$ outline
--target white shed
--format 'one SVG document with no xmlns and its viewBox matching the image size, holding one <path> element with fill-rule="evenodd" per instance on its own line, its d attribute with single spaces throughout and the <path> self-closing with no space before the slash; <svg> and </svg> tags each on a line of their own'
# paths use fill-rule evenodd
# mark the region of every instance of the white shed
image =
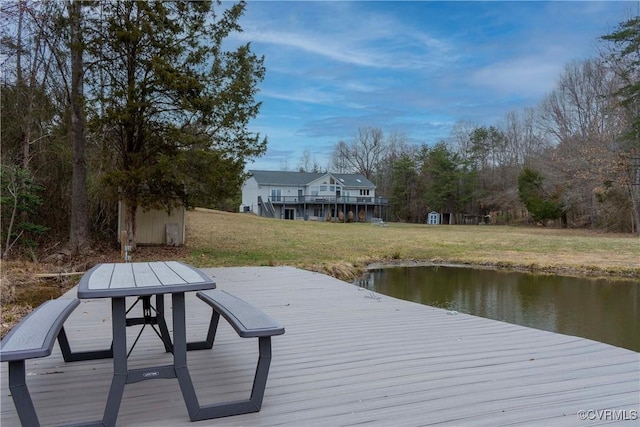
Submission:
<svg viewBox="0 0 640 427">
<path fill-rule="evenodd" d="M 427 223 L 427 224 L 434 225 L 439 225 L 441 221 L 441 217 L 439 213 L 434 211 L 433 211 L 428 214 Z"/>
</svg>

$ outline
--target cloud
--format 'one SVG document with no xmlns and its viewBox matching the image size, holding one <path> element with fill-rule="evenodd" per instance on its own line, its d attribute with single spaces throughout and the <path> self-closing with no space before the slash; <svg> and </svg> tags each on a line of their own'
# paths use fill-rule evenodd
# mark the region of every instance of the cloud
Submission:
<svg viewBox="0 0 640 427">
<path fill-rule="evenodd" d="M 399 19 L 387 9 L 385 13 L 372 11 L 358 3 L 334 2 L 296 2 L 287 4 L 286 11 L 280 19 L 281 27 L 276 29 L 264 25 L 265 16 L 272 16 L 281 6 L 269 6 L 270 2 L 265 2 L 262 6 L 261 14 L 244 23 L 244 32 L 234 36 L 243 42 L 250 42 L 271 47 L 268 51 L 280 57 L 277 50 L 282 48 L 295 51 L 308 57 L 333 61 L 358 67 L 363 67 L 399 70 L 441 66 L 452 59 L 455 50 L 445 38 L 439 38 L 420 29 L 412 27 Z M 304 67 L 302 57 L 296 56 L 300 66 Z"/>
<path fill-rule="evenodd" d="M 552 61 L 542 56 L 524 56 L 490 64 L 479 69 L 470 76 L 470 84 L 485 87 L 496 92 L 500 95 L 509 95 L 532 99 L 539 99 L 554 88 L 555 82 L 563 68 L 562 63 Z"/>
<path fill-rule="evenodd" d="M 339 43 L 325 35 L 313 35 L 291 32 L 262 31 L 258 33 L 246 32 L 242 33 L 247 41 L 256 40 L 260 43 L 264 43 L 301 50 L 305 52 L 321 56 L 336 61 L 362 66 L 376 67 L 381 66 L 374 53 L 361 50 L 356 47 L 352 47 Z"/>
<path fill-rule="evenodd" d="M 319 90 L 315 88 L 310 87 L 291 91 L 280 91 L 271 89 L 263 90 L 259 96 L 270 98 L 294 102 L 300 102 L 313 104 L 332 105 L 336 102 L 335 94 L 330 93 L 326 91 Z"/>
</svg>

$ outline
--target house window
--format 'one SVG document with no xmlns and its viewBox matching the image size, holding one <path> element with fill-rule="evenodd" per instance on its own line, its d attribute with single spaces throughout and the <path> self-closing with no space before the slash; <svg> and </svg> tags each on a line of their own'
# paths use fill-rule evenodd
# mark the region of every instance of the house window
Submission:
<svg viewBox="0 0 640 427">
<path fill-rule="evenodd" d="M 335 190 L 335 186 L 333 185 L 331 185 L 329 189 L 330 192 L 334 192 Z"/>
<path fill-rule="evenodd" d="M 321 185 L 320 188 L 320 192 L 326 192 L 327 190 L 327 185 Z"/>
<path fill-rule="evenodd" d="M 271 201 L 281 201 L 281 189 L 272 189 L 271 192 Z"/>
<path fill-rule="evenodd" d="M 360 195 L 363 196 L 368 196 L 370 194 L 370 190 L 368 189 L 360 189 Z"/>
</svg>

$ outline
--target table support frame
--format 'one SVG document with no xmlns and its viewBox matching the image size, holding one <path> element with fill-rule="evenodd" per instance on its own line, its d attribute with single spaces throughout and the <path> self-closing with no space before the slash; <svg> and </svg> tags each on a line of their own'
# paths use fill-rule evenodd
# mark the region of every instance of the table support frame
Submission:
<svg viewBox="0 0 640 427">
<path fill-rule="evenodd" d="M 173 313 L 173 365 L 146 367 L 129 371 L 127 359 L 128 354 L 126 332 L 127 325 L 125 297 L 112 298 L 112 311 L 113 343 L 112 348 L 114 372 L 103 416 L 102 425 L 109 427 L 115 426 L 126 384 L 160 378 L 177 378 L 191 422 L 247 413 L 258 412 L 261 407 L 271 360 L 271 337 L 259 337 L 259 355 L 250 398 L 236 401 L 219 403 L 201 406 L 198 399 L 187 365 L 187 353 L 188 347 L 186 336 L 185 293 L 172 293 Z"/>
</svg>

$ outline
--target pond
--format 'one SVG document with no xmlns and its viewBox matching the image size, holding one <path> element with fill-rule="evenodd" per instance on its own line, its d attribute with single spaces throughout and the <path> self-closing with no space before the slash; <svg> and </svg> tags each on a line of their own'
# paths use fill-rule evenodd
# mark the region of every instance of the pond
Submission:
<svg viewBox="0 0 640 427">
<path fill-rule="evenodd" d="M 640 352 L 640 282 L 629 280 L 611 280 L 544 275 L 450 266 L 423 266 L 419 267 L 395 267 L 372 270 L 365 276 L 355 282 L 359 286 L 381 294 L 436 307 L 549 331 L 587 338 Z"/>
</svg>

